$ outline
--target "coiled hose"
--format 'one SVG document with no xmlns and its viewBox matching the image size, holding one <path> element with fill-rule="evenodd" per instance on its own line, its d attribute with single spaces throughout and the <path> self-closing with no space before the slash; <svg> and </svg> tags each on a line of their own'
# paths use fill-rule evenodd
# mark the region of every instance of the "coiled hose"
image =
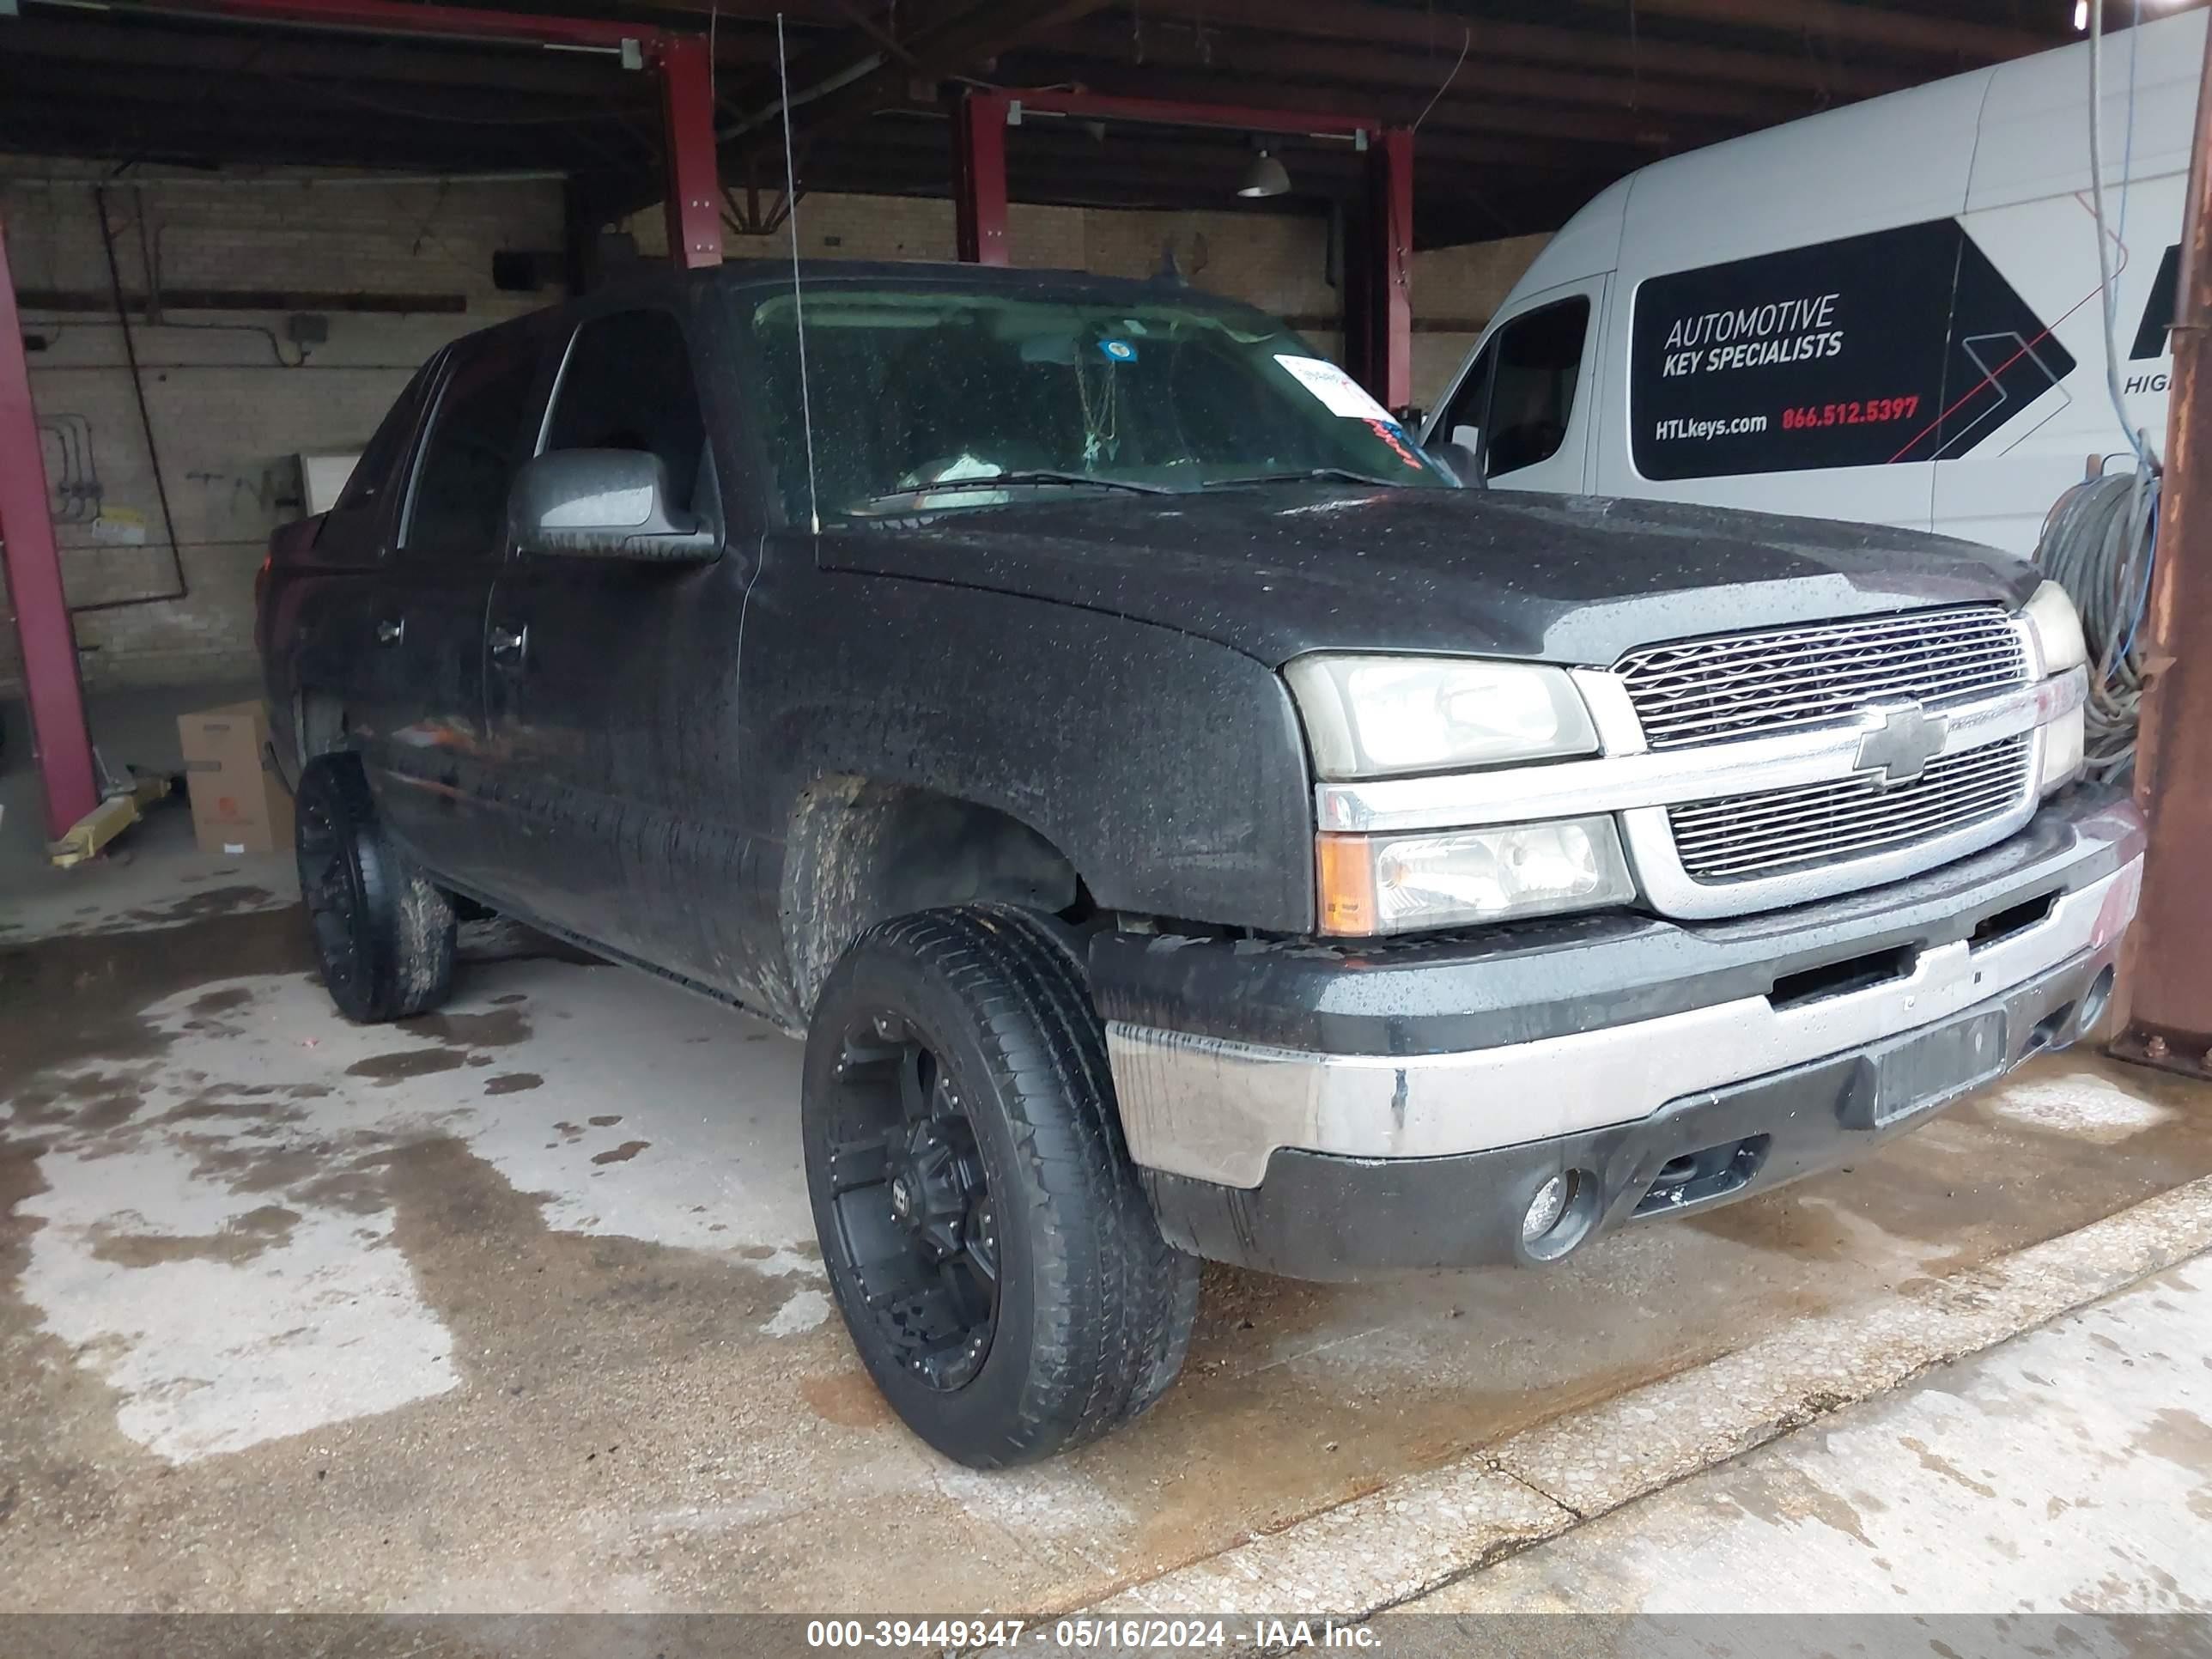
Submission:
<svg viewBox="0 0 2212 1659">
<path fill-rule="evenodd" d="M 2143 624 L 2154 564 L 2160 481 L 2157 473 L 2140 469 L 2086 481 L 2063 495 L 2048 514 L 2033 561 L 2073 599 L 2080 612 L 2089 658 L 2089 694 L 2086 714 L 2086 765 L 2090 776 L 2123 784 L 2132 775 L 2141 691 Z"/>
</svg>

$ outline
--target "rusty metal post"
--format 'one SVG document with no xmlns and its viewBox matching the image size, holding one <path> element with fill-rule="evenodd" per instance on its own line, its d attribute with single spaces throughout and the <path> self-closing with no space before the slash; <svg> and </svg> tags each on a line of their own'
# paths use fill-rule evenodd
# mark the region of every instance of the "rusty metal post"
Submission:
<svg viewBox="0 0 2212 1659">
<path fill-rule="evenodd" d="M 706 40 L 697 36 L 671 36 L 661 42 L 656 54 L 661 84 L 666 149 L 665 209 L 669 254 L 681 269 L 714 267 L 722 261 L 723 250 L 711 61 Z"/>
<path fill-rule="evenodd" d="M 2113 1048 L 2126 1057 L 2202 1076 L 2212 1032 L 2212 40 L 2209 40 L 2197 106 L 2172 341 L 2173 365 L 2158 547 L 2147 619 L 2147 686 L 2142 701 L 2135 793 L 2150 825 L 2142 908 L 2131 937 L 2130 1024 Z"/>
<path fill-rule="evenodd" d="M 1376 379 L 1368 388 L 1389 410 L 1401 412 L 1412 403 L 1411 366 L 1412 307 L 1410 295 L 1413 204 L 1413 179 L 1414 134 L 1409 128 L 1384 129 L 1370 156 L 1379 245 L 1371 253 L 1379 262 L 1376 304 Z"/>
<path fill-rule="evenodd" d="M 1006 159 L 1006 130 L 1012 100 L 1004 94 L 970 88 L 958 94 L 953 125 L 957 256 L 960 261 L 1005 267 L 1010 259 L 1007 235 L 1008 201 Z"/>
<path fill-rule="evenodd" d="M 0 227 L 0 548 L 13 604 L 36 759 L 43 787 L 46 830 L 49 841 L 58 841 L 99 804 L 100 796 L 87 722 L 72 622 L 64 588 L 14 288 L 7 256 L 3 227 Z"/>
<path fill-rule="evenodd" d="M 1391 128 L 1368 134 L 1367 188 L 1364 200 L 1347 214 L 1344 252 L 1344 366 L 1381 403 L 1395 413 L 1411 404 L 1411 276 L 1413 135 L 1409 129 Z"/>
</svg>

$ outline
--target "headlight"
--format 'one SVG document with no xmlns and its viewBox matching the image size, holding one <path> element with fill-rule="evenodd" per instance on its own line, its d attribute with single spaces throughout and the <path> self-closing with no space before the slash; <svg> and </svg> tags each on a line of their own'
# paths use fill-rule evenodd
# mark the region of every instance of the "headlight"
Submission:
<svg viewBox="0 0 2212 1659">
<path fill-rule="evenodd" d="M 1632 899 L 1635 890 L 1612 817 L 1599 817 L 1409 836 L 1321 836 L 1318 843 L 1321 931 L 1328 935 L 1364 937 L 1583 908 Z"/>
<path fill-rule="evenodd" d="M 2044 581 L 2021 613 L 2037 642 L 2045 675 L 2057 674 L 2087 663 L 2087 650 L 2077 609 L 2064 590 L 2056 582 Z"/>
<path fill-rule="evenodd" d="M 1464 659 L 1318 654 L 1297 659 L 1285 672 L 1298 706 L 1320 777 L 1333 781 L 1596 752 L 1598 744 L 1589 714 L 1566 672 L 1549 666 Z"/>
</svg>

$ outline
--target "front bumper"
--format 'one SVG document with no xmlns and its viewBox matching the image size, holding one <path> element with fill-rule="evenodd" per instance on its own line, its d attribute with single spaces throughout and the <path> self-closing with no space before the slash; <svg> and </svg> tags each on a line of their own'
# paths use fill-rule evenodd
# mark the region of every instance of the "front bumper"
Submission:
<svg viewBox="0 0 2212 1659">
<path fill-rule="evenodd" d="M 2142 825 L 2131 805 L 2106 793 L 2079 789 L 2046 805 L 2026 830 L 1998 848 L 1913 879 L 1814 905 L 1717 924 L 1597 915 L 1382 947 L 1103 935 L 1090 959 L 1127 1140 L 1170 1241 L 1198 1254 L 1302 1277 L 1341 1278 L 1370 1270 L 1552 1259 L 1606 1228 L 1643 1215 L 1708 1206 L 1809 1172 L 1911 1124 L 2039 1048 L 2071 1042 L 2093 1019 L 2140 889 Z M 1575 1176 L 1574 1222 L 1534 1251 L 1521 1241 L 1520 1219 L 1536 1188 L 1563 1171 Z"/>
</svg>

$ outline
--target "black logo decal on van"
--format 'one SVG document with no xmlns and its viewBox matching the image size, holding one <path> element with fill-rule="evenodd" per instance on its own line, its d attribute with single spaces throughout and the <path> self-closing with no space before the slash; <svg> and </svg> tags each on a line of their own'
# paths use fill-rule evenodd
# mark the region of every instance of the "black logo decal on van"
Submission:
<svg viewBox="0 0 2212 1659">
<path fill-rule="evenodd" d="M 1941 220 L 1653 278 L 1636 295 L 1630 369 L 1632 459 L 1644 477 L 1662 479 L 1922 461 L 1963 453 L 2073 370 L 2075 362 L 1954 220 Z"/>
<path fill-rule="evenodd" d="M 2130 353 L 2130 361 L 2160 358 L 2168 354 L 2169 335 L 2177 311 L 2179 244 L 2169 245 L 2164 252 Z"/>
</svg>

